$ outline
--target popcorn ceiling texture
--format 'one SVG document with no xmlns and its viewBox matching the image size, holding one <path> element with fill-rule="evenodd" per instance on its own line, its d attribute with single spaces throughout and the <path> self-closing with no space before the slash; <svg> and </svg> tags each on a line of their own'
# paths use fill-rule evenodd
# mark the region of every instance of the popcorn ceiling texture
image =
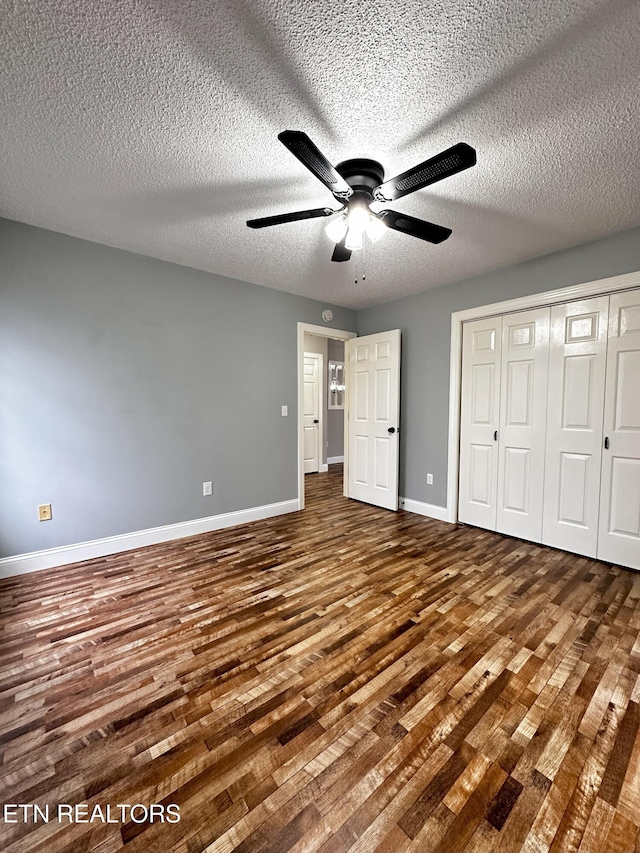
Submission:
<svg viewBox="0 0 640 853">
<path fill-rule="evenodd" d="M 0 147 L 3 176 L 0 189 L 0 215 L 113 246 L 349 307 L 375 304 L 640 225 L 640 50 L 640 4 L 635 0 L 446 0 L 396 0 L 392 3 L 311 0 L 0 0 Z M 252 232 L 245 219 L 332 204 L 332 197 L 276 139 L 281 129 L 304 129 L 333 163 L 359 155 L 381 160 L 388 178 L 461 140 L 477 148 L 478 166 L 394 203 L 390 207 L 453 228 L 452 238 L 436 247 L 391 231 L 358 263 L 367 280 L 354 283 L 356 263 L 332 264 L 323 220 L 310 220 Z"/>
</svg>

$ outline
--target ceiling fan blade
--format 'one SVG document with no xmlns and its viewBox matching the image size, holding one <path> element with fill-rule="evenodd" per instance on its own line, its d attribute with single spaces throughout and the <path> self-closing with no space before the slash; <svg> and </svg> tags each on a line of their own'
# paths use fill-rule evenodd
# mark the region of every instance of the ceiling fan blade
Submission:
<svg viewBox="0 0 640 853">
<path fill-rule="evenodd" d="M 452 230 L 408 215 L 389 210 L 382 210 L 377 214 L 387 227 L 432 243 L 440 243 L 447 239 L 452 233 Z"/>
<path fill-rule="evenodd" d="M 286 130 L 280 133 L 278 138 L 291 152 L 304 165 L 340 200 L 347 200 L 354 192 L 349 185 L 306 134 L 302 132 Z"/>
<path fill-rule="evenodd" d="M 351 256 L 352 250 L 345 247 L 346 234 L 345 237 L 340 242 L 335 245 L 331 260 L 335 262 L 341 262 L 348 261 Z"/>
<path fill-rule="evenodd" d="M 459 143 L 399 175 L 384 182 L 374 189 L 373 193 L 376 200 L 383 202 L 397 199 L 457 173 L 476 164 L 476 154 L 475 149 L 465 143 Z"/>
<path fill-rule="evenodd" d="M 248 220 L 246 224 L 252 228 L 262 228 L 295 221 L 320 217 L 326 217 L 338 212 L 330 208 L 321 208 L 294 212 L 256 219 Z"/>
</svg>

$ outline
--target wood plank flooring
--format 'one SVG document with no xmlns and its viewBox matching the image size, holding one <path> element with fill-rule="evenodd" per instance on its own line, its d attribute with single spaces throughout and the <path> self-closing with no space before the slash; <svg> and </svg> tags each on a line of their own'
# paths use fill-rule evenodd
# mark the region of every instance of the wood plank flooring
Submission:
<svg viewBox="0 0 640 853">
<path fill-rule="evenodd" d="M 480 851 L 545 853 L 638 851 L 640 817 L 640 574 L 476 529 L 448 525 L 404 512 L 394 514 L 342 498 L 339 467 L 307 478 L 307 509 L 301 513 L 0 582 L 1 630 L 0 708 L 1 802 L 56 807 L 60 804 L 99 806 L 177 804 L 181 818 L 177 823 L 144 820 L 143 808 L 111 823 L 32 820 L 0 823 L 0 846 L 5 853 L 308 853 L 379 853 Z"/>
</svg>

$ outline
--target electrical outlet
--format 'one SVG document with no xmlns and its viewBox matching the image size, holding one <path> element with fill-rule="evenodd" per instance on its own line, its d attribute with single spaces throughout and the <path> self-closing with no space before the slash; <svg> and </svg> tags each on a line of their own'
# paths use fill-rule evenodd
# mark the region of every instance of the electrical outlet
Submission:
<svg viewBox="0 0 640 853">
<path fill-rule="evenodd" d="M 289 416 L 288 415 L 288 406 L 286 405 L 282 405 L 281 409 L 281 413 L 283 417 Z"/>
<path fill-rule="evenodd" d="M 51 520 L 52 516 L 51 504 L 43 504 L 38 506 L 38 513 L 39 521 Z"/>
<path fill-rule="evenodd" d="M 203 496 L 208 496 L 212 495 L 212 483 L 213 482 L 209 481 L 207 482 L 203 482 Z"/>
<path fill-rule="evenodd" d="M 427 473 L 427 484 L 429 485 L 433 485 L 433 474 L 431 473 Z"/>
</svg>

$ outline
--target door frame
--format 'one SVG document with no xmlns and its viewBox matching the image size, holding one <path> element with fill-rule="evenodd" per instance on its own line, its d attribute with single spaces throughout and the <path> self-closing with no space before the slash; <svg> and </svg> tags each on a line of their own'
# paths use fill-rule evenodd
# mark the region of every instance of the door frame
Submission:
<svg viewBox="0 0 640 853">
<path fill-rule="evenodd" d="M 297 407 L 298 435 L 298 507 L 301 511 L 305 506 L 304 469 L 302 432 L 303 434 L 304 354 L 304 335 L 308 334 L 329 339 L 346 341 L 358 336 L 356 332 L 297 322 L 297 360 L 298 382 L 298 403 Z M 348 471 L 348 446 L 347 435 L 348 421 L 349 389 L 347 384 L 345 391 L 344 425 L 345 429 L 344 462 L 345 479 Z M 323 448 L 319 449 L 322 457 Z"/>
<path fill-rule="evenodd" d="M 462 372 L 462 324 L 467 321 L 485 318 L 495 315 L 501 315 L 604 295 L 640 287 L 640 271 L 615 276 L 575 285 L 455 312 L 451 316 L 450 374 L 449 391 L 449 428 L 446 514 L 444 520 L 455 524 L 458 519 L 461 384 Z"/>
</svg>

